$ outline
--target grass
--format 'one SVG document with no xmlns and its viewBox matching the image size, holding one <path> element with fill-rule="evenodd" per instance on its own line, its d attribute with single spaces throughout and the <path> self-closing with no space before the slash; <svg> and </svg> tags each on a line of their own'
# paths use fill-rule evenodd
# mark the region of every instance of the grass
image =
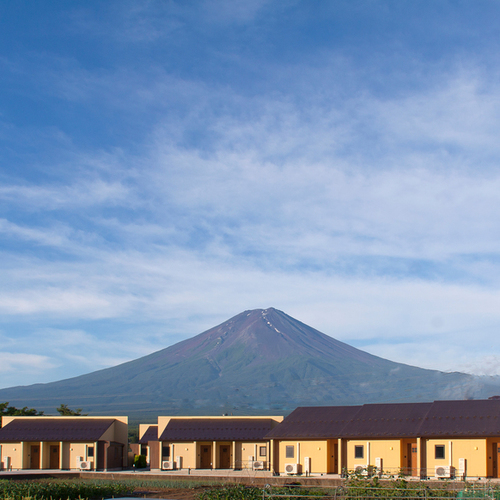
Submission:
<svg viewBox="0 0 500 500">
<path fill-rule="evenodd" d="M 75 479 L 76 480 L 0 480 L 0 498 L 11 500 L 66 500 L 89 499 L 99 499 L 129 495 L 132 491 L 131 487 L 120 482 L 97 480 L 92 481 Z"/>
<path fill-rule="evenodd" d="M 152 493 L 146 489 L 154 490 L 155 495 L 163 490 L 200 488 L 199 492 L 192 492 L 198 500 L 349 500 L 388 499 L 420 499 L 424 500 L 453 499 L 461 500 L 486 498 L 500 500 L 500 488 L 489 484 L 478 487 L 465 483 L 462 489 L 448 489 L 446 483 L 441 487 L 430 487 L 428 483 L 415 481 L 410 482 L 402 479 L 381 482 L 375 479 L 350 479 L 341 486 L 332 487 L 291 485 L 276 487 L 267 486 L 263 488 L 221 482 L 208 484 L 202 479 L 177 480 L 163 479 L 147 479 L 139 478 L 116 480 L 79 479 L 0 480 L 0 500 L 96 500 L 124 496 L 145 496 Z"/>
</svg>

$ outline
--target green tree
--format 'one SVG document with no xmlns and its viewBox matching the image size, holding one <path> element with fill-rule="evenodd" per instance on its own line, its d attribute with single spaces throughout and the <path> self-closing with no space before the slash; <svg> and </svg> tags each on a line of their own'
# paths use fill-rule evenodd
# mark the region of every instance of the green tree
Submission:
<svg viewBox="0 0 500 500">
<path fill-rule="evenodd" d="M 83 409 L 79 408 L 75 410 L 70 409 L 67 405 L 63 404 L 62 404 L 57 408 L 56 409 L 60 415 L 65 416 L 86 416 L 89 414 L 81 414 L 82 410 Z"/>
<path fill-rule="evenodd" d="M 19 409 L 13 406 L 9 406 L 9 401 L 4 403 L 0 403 L 0 416 L 31 416 L 44 415 L 43 411 L 40 412 L 35 409 L 26 407 Z"/>
<path fill-rule="evenodd" d="M 13 406 L 9 406 L 9 401 L 4 403 L 0 403 L 0 417 L 7 416 L 33 416 L 44 415 L 43 411 L 40 412 L 35 409 L 26 407 L 19 409 Z M 0 427 L 3 425 L 0 419 Z"/>
</svg>

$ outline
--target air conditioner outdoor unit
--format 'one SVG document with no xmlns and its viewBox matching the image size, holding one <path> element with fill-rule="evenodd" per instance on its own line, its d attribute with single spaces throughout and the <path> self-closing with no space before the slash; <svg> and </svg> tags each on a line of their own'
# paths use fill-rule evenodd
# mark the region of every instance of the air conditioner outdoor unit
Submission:
<svg viewBox="0 0 500 500">
<path fill-rule="evenodd" d="M 266 462 L 264 461 L 254 461 L 253 464 L 253 469 L 256 470 L 265 470 L 266 466 Z"/>
<path fill-rule="evenodd" d="M 368 474 L 368 467 L 361 465 L 356 465 L 358 466 L 354 466 L 354 473 L 357 474 L 365 476 L 369 475 Z"/>
<path fill-rule="evenodd" d="M 91 468 L 91 462 L 87 461 L 81 461 L 79 464 L 79 468 L 82 470 L 90 470 Z"/>
<path fill-rule="evenodd" d="M 288 474 L 297 474 L 301 473 L 301 465 L 299 464 L 285 464 L 285 472 Z"/>
<path fill-rule="evenodd" d="M 162 461 L 162 469 L 167 470 L 174 470 L 175 468 L 175 462 L 173 461 Z"/>
<path fill-rule="evenodd" d="M 453 478 L 455 474 L 455 468 L 452 466 L 435 466 L 435 477 L 440 478 Z"/>
</svg>

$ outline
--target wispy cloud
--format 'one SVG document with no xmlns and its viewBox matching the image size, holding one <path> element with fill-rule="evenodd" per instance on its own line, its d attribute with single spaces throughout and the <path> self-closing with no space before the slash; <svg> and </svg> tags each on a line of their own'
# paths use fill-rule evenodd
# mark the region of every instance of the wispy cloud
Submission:
<svg viewBox="0 0 500 500">
<path fill-rule="evenodd" d="M 330 335 L 389 358 L 431 368 L 477 370 L 492 366 L 497 343 L 500 241 L 497 229 L 500 182 L 497 130 L 500 120 L 500 88 L 496 82 L 497 62 L 486 65 L 476 52 L 438 45 L 432 61 L 421 45 L 395 27 L 399 10 L 385 9 L 384 26 L 397 38 L 397 48 L 370 23 L 362 31 L 348 2 L 320 11 L 336 28 L 323 26 L 306 3 L 232 2 L 207 1 L 196 5 L 125 2 L 58 11 L 56 19 L 69 21 L 52 46 L 0 55 L 7 84 L 4 92 L 17 106 L 1 100 L 0 157 L 1 258 L 0 309 L 8 352 L 22 356 L 24 343 L 38 346 L 34 365 L 45 380 L 107 366 L 156 350 L 214 325 L 247 308 L 275 306 Z M 440 37 L 458 37 L 461 33 L 456 24 Z M 97 346 L 105 354 L 88 364 Z M 10 363 L 11 377 L 26 378 Z M 342 18 L 358 36 L 342 31 Z M 367 6 L 363 19 L 379 15 Z M 479 51 L 483 58 L 494 50 L 490 45 Z M 419 17 L 418 31 L 431 22 Z M 145 341 L 137 352 L 137 331 Z M 71 38 L 74 47 L 60 43 Z"/>
</svg>

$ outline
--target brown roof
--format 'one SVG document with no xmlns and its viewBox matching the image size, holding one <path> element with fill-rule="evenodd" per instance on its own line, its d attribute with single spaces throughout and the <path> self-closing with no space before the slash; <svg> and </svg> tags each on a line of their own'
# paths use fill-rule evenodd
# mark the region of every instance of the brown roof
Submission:
<svg viewBox="0 0 500 500">
<path fill-rule="evenodd" d="M 277 438 L 281 439 L 294 438 L 386 438 L 459 436 L 463 437 L 474 436 L 480 437 L 500 436 L 500 400 L 491 399 L 486 400 L 452 401 L 438 401 L 431 403 L 371 404 L 361 406 L 343 407 L 304 407 L 298 408 L 268 434 L 267 438 Z"/>
<path fill-rule="evenodd" d="M 418 436 L 425 417 L 434 403 L 403 403 L 401 404 L 369 404 L 361 407 L 351 421 L 346 424 L 339 436 L 346 437 L 360 437 L 369 436 L 374 438 L 381 437 L 414 437 Z"/>
<path fill-rule="evenodd" d="M 87 419 L 83 417 L 81 419 L 66 419 L 63 417 L 55 419 L 45 419 L 42 417 L 34 417 L 31 419 L 17 419 L 13 420 L 0 429 L 0 442 L 39 441 L 70 441 L 74 442 L 83 441 L 98 441 L 115 420 L 113 419 Z"/>
<path fill-rule="evenodd" d="M 258 419 L 236 419 L 228 417 L 218 419 L 171 419 L 159 439 L 161 441 L 178 441 L 217 440 L 264 440 L 266 435 L 272 428 L 274 420 L 266 418 Z"/>
<path fill-rule="evenodd" d="M 480 436 L 484 437 L 495 436 L 500 436 L 500 400 L 478 400 L 476 401 L 438 401 L 434 402 L 422 425 L 422 431 L 426 437 L 455 436 Z"/>
<path fill-rule="evenodd" d="M 266 437 L 270 439 L 277 438 L 309 438 L 330 437 L 339 436 L 346 425 L 354 417 L 361 407 L 359 406 L 331 406 L 329 407 L 300 407 L 295 410 L 281 423 L 270 432 Z"/>
<path fill-rule="evenodd" d="M 139 441 L 139 443 L 144 444 L 146 444 L 151 441 L 158 441 L 158 425 L 150 425 Z"/>
</svg>

